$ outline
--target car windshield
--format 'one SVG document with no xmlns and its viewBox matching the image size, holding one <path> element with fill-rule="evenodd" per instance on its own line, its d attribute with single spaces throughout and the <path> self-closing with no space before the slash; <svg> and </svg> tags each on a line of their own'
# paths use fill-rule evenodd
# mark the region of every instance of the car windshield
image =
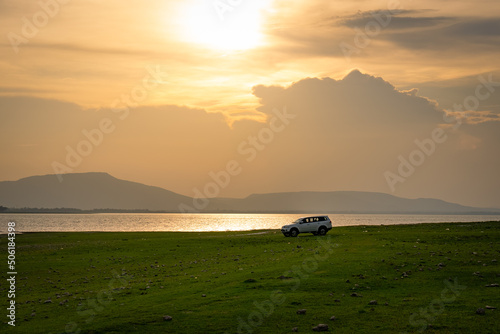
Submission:
<svg viewBox="0 0 500 334">
<path fill-rule="evenodd" d="M 302 222 L 302 218 L 300 218 L 295 221 L 294 222 L 294 223 L 298 224 L 296 223 L 301 223 Z"/>
</svg>

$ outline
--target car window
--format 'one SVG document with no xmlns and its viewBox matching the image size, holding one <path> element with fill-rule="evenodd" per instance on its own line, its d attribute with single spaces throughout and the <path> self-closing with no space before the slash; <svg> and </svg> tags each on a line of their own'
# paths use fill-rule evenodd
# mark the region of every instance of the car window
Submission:
<svg viewBox="0 0 500 334">
<path fill-rule="evenodd" d="M 310 223 L 317 222 L 328 221 L 328 217 L 324 216 L 320 216 L 318 217 L 308 217 L 296 220 L 295 223 Z"/>
</svg>

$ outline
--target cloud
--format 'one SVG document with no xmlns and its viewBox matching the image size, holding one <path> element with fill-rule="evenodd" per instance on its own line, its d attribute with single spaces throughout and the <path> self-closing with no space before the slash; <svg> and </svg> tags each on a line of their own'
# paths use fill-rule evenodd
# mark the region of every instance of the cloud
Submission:
<svg viewBox="0 0 500 334">
<path fill-rule="evenodd" d="M 460 37 L 467 36 L 475 37 L 482 36 L 500 36 L 500 18 L 491 18 L 477 19 L 455 24 L 456 25 L 451 26 L 449 30 L 451 33 L 456 35 Z"/>
<path fill-rule="evenodd" d="M 353 14 L 333 15 L 335 8 L 326 8 L 319 14 L 304 10 L 299 25 L 283 25 L 278 29 L 271 29 L 267 32 L 278 43 L 275 51 L 282 55 L 283 62 L 305 58 L 346 58 L 345 47 L 346 43 L 356 50 L 348 55 L 357 62 L 356 66 L 373 69 L 388 64 L 392 64 L 380 73 L 402 70 L 409 71 L 407 64 L 410 60 L 415 66 L 425 68 L 437 67 L 463 71 L 469 68 L 465 63 L 470 62 L 470 67 L 478 61 L 487 64 L 493 62 L 500 48 L 500 18 L 496 16 L 483 17 L 454 12 L 450 15 L 442 15 L 442 11 L 431 9 L 406 9 L 390 12 L 386 9 L 363 10 Z"/>
<path fill-rule="evenodd" d="M 362 28 L 371 22 L 384 22 L 384 29 L 391 30 L 400 30 L 433 27 L 445 23 L 457 20 L 453 17 L 441 16 L 407 16 L 409 15 L 433 12 L 429 10 L 403 10 L 391 11 L 382 9 L 380 10 L 376 10 L 364 12 L 359 12 L 354 15 L 350 15 L 345 17 L 337 18 L 336 19 L 337 24 L 351 28 Z"/>
<path fill-rule="evenodd" d="M 428 28 L 429 29 L 413 29 L 412 33 L 402 32 L 389 32 L 380 36 L 382 39 L 393 42 L 399 46 L 410 49 L 440 51 L 452 49 L 454 50 L 459 49 L 464 53 L 478 52 L 481 50 L 500 51 L 500 18 L 479 18 L 471 19 L 463 18 L 458 22 L 451 22 L 452 24 L 441 25 Z"/>
<path fill-rule="evenodd" d="M 315 106 L 307 110 L 308 115 L 315 116 L 319 119 L 351 124 L 409 124 L 414 125 L 424 123 L 439 123 L 442 118 L 442 113 L 432 101 L 416 96 L 415 90 L 400 91 L 382 78 L 364 74 L 355 69 L 341 80 L 335 80 L 331 78 L 310 78 L 301 80 L 286 88 L 274 86 L 257 86 L 253 88 L 254 95 L 258 97 L 263 105 L 258 110 L 266 113 L 270 113 L 270 106 L 284 105 L 301 106 Z"/>
<path fill-rule="evenodd" d="M 470 111 L 454 112 L 452 111 L 447 113 L 450 117 L 461 118 L 463 123 L 472 124 L 478 124 L 482 123 L 500 121 L 500 115 L 489 111 Z"/>
<path fill-rule="evenodd" d="M 497 153 L 498 137 L 495 131 L 500 132 L 500 123 L 492 122 L 494 115 L 482 115 L 481 124 L 462 124 L 451 129 L 443 119 L 444 111 L 434 101 L 418 96 L 415 90 L 402 91 L 380 78 L 354 71 L 341 80 L 312 78 L 301 80 L 287 87 L 277 86 L 254 86 L 254 93 L 261 101 L 260 111 L 269 114 L 275 106 L 286 105 L 297 118 L 280 136 L 280 141 L 286 144 L 269 147 L 263 154 L 264 158 L 256 162 L 255 170 L 270 166 L 282 166 L 266 169 L 266 186 L 268 191 L 284 190 L 341 190 L 390 191 L 383 176 L 384 172 L 397 170 L 400 156 L 407 157 L 419 147 L 414 142 L 428 140 L 435 129 L 446 128 L 446 141 L 437 145 L 435 153 L 427 158 L 424 164 L 398 188 L 396 194 L 411 197 L 437 197 L 454 201 L 479 205 L 486 203 L 493 206 L 500 201 L 500 191 L 488 184 L 488 180 L 497 177 L 491 168 L 482 168 L 484 173 L 476 174 L 472 165 L 479 164 L 487 157 L 490 164 L 500 169 L 500 160 Z M 466 196 L 457 189 L 456 183 L 473 191 Z M 490 198 L 481 195 L 482 191 L 488 193 Z"/>
</svg>

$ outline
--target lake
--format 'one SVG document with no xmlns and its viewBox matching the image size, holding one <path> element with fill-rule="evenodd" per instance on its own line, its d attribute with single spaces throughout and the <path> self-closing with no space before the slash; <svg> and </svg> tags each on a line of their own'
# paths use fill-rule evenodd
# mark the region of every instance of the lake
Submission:
<svg viewBox="0 0 500 334">
<path fill-rule="evenodd" d="M 0 233 L 6 233 L 8 221 L 16 221 L 16 232 L 56 232 L 103 231 L 107 232 L 128 231 L 239 231 L 263 229 L 279 229 L 282 225 L 290 223 L 298 218 L 310 214 L 139 214 L 117 213 L 113 214 L 0 214 L 1 222 Z M 328 214 L 334 226 L 377 225 L 411 224 L 420 223 L 453 222 L 493 221 L 500 221 L 500 215 L 412 215 L 390 214 Z"/>
</svg>

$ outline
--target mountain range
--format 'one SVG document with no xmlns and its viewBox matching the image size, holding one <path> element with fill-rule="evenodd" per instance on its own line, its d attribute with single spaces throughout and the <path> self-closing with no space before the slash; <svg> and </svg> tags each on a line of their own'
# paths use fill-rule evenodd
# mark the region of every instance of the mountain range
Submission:
<svg viewBox="0 0 500 334">
<path fill-rule="evenodd" d="M 118 179 L 106 173 L 93 172 L 65 174 L 62 182 L 54 175 L 33 176 L 14 181 L 0 181 L 0 205 L 9 208 L 69 208 L 83 210 L 110 210 L 168 212 L 202 212 L 291 213 L 401 213 L 424 214 L 443 214 L 500 213 L 500 209 L 470 207 L 429 198 L 410 199 L 398 197 L 385 193 L 350 191 L 314 192 L 310 191 L 260 194 L 254 194 L 244 198 L 192 198 L 158 187 Z"/>
</svg>

